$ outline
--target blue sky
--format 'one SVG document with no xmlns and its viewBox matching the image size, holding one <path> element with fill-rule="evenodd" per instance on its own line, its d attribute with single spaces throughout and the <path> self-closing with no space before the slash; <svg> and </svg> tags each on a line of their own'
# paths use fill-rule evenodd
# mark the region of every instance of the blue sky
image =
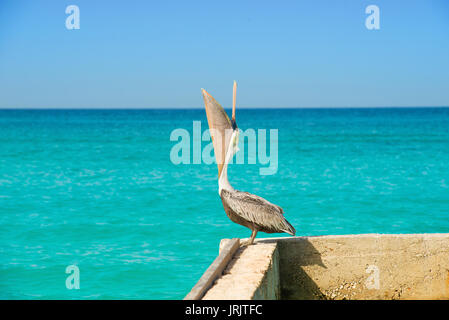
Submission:
<svg viewBox="0 0 449 320">
<path fill-rule="evenodd" d="M 449 106 L 449 1 L 439 0 L 404 1 L 357 0 L 277 1 L 106 1 L 98 0 L 42 1 L 0 0 L 0 108 L 202 108 L 201 88 L 205 88 L 227 108 L 231 102 L 233 79 L 239 83 L 238 107 L 340 107 L 409 106 Z M 365 26 L 365 7 L 375 3 L 380 9 L 380 30 L 368 30 Z M 73 4 L 80 8 L 80 30 L 66 30 L 66 7 Z"/>
</svg>

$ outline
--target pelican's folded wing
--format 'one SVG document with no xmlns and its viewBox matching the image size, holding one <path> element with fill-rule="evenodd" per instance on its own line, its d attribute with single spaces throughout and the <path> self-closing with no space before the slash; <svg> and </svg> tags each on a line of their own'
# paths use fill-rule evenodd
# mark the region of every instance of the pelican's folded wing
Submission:
<svg viewBox="0 0 449 320">
<path fill-rule="evenodd" d="M 231 122 L 228 116 L 223 108 L 209 93 L 202 89 L 202 90 L 209 127 L 213 143 L 216 160 L 218 168 L 218 176 L 220 176 L 225 160 L 226 153 L 230 142 L 232 131 L 232 127 Z"/>
<path fill-rule="evenodd" d="M 261 197 L 249 193 L 236 190 L 232 192 L 226 190 L 222 190 L 222 199 L 230 209 L 242 219 L 257 226 L 260 231 L 269 233 L 278 232 L 285 232 L 291 235 L 295 235 L 296 231 L 294 227 L 285 219 L 282 208 Z"/>
</svg>

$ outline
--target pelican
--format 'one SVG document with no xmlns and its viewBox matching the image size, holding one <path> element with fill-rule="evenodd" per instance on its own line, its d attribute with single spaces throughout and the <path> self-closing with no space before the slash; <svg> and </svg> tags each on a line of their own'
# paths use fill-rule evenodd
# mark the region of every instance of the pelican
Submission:
<svg viewBox="0 0 449 320">
<path fill-rule="evenodd" d="M 238 144 L 239 132 L 235 118 L 236 96 L 237 85 L 234 80 L 233 93 L 233 97 L 232 118 L 230 119 L 223 108 L 206 90 L 202 89 L 208 123 L 211 135 L 218 169 L 218 192 L 227 215 L 233 222 L 244 226 L 252 230 L 250 239 L 241 245 L 251 245 L 259 231 L 267 233 L 287 233 L 294 236 L 296 232 L 295 228 L 284 218 L 283 209 L 277 205 L 273 204 L 259 196 L 237 190 L 232 187 L 228 179 L 228 164 L 238 150 Z"/>
</svg>

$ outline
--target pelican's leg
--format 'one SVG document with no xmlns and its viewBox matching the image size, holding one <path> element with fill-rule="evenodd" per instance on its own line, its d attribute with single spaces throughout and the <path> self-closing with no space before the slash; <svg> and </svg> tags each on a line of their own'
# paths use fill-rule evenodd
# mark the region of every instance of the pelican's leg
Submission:
<svg viewBox="0 0 449 320">
<path fill-rule="evenodd" d="M 250 239 L 242 242 L 241 245 L 244 246 L 250 245 L 253 244 L 253 243 L 258 231 L 256 229 L 252 229 L 252 233 Z"/>
<path fill-rule="evenodd" d="M 258 231 L 256 230 L 258 229 L 253 229 L 252 232 L 251 237 L 249 241 L 249 245 L 253 244 L 253 243 Z"/>
</svg>

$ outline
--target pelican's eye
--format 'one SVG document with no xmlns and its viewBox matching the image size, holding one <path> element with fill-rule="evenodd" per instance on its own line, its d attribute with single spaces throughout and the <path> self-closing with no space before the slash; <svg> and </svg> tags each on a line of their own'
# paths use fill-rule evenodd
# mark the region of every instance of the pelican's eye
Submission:
<svg viewBox="0 0 449 320">
<path fill-rule="evenodd" d="M 235 120 L 231 119 L 231 125 L 233 130 L 236 130 L 237 129 L 237 125 Z"/>
</svg>

